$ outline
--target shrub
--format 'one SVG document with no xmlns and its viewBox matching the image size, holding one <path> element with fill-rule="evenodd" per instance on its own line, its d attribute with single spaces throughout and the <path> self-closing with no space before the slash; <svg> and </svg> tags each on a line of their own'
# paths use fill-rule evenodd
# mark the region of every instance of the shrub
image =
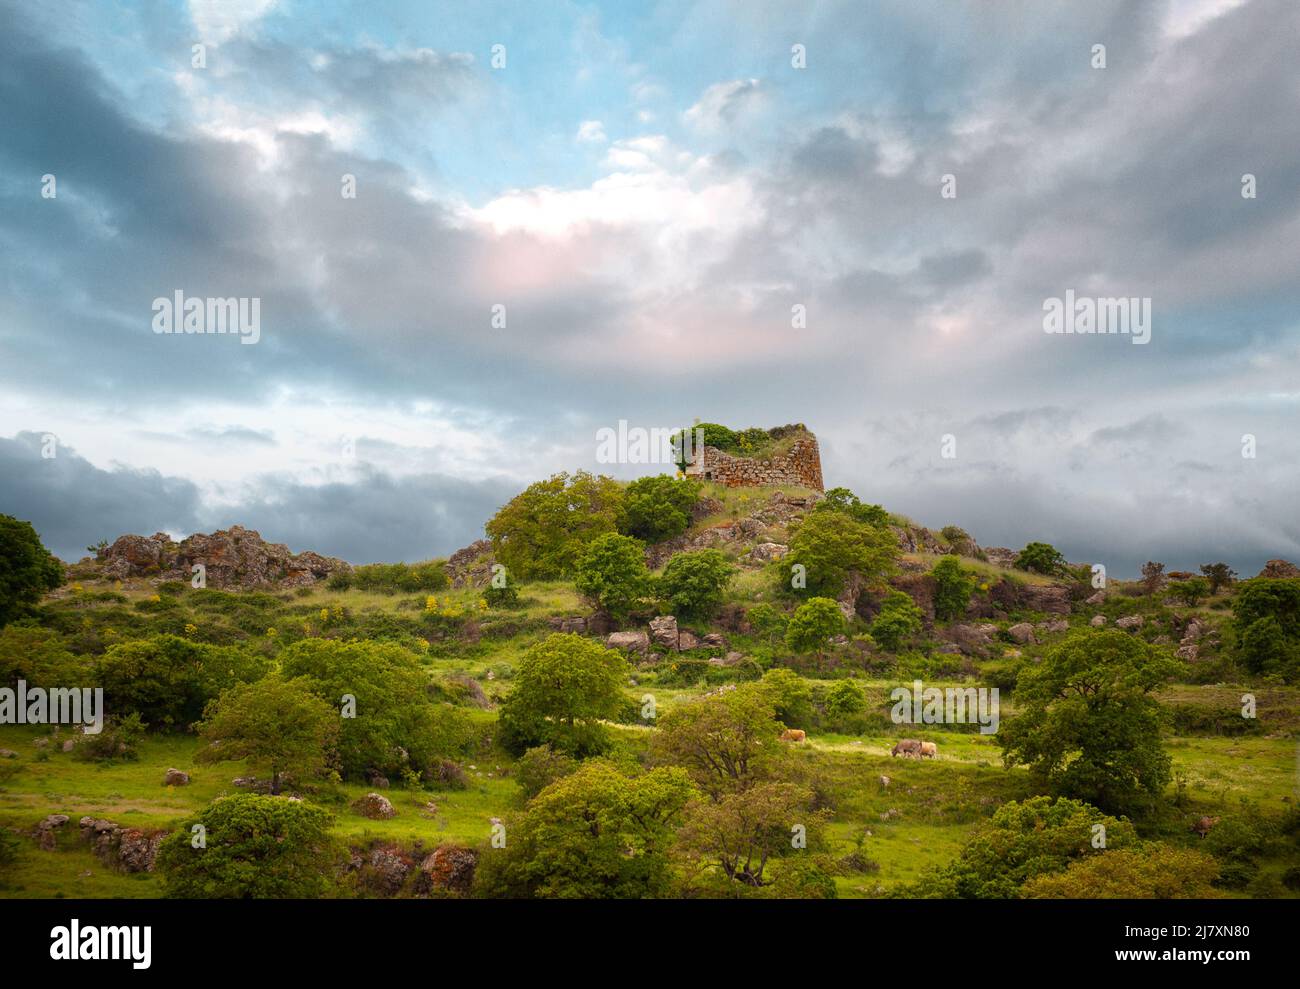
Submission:
<svg viewBox="0 0 1300 989">
<path fill-rule="evenodd" d="M 965 614 L 975 587 L 975 577 L 962 568 L 957 558 L 953 556 L 945 556 L 934 565 L 931 572 L 936 584 L 934 599 L 935 617 L 941 621 L 949 621 L 960 617 Z"/>
<path fill-rule="evenodd" d="M 77 737 L 73 753 L 74 757 L 87 761 L 105 762 L 138 760 L 138 744 L 144 735 L 146 727 L 137 712 L 119 718 L 105 720 L 101 732 L 94 734 L 84 734 Z"/>
<path fill-rule="evenodd" d="M 7 624 L 23 611 L 38 602 L 43 595 L 61 585 L 64 579 L 62 564 L 44 547 L 30 522 L 21 521 L 11 516 L 0 514 L 0 627 Z"/>
<path fill-rule="evenodd" d="M 433 592 L 445 589 L 451 585 L 445 569 L 445 560 L 431 560 L 415 564 L 398 563 L 362 565 L 347 570 L 335 571 L 327 580 L 327 587 L 336 590 L 345 590 L 353 588 L 364 591 L 390 594 L 405 593 Z"/>
<path fill-rule="evenodd" d="M 645 564 L 643 544 L 639 540 L 611 532 L 597 537 L 586 548 L 578 562 L 574 584 L 577 590 L 617 621 L 624 621 L 650 591 L 650 578 Z"/>
<path fill-rule="evenodd" d="M 1207 580 L 1200 578 L 1192 578 L 1186 580 L 1174 582 L 1169 589 L 1171 593 L 1189 607 L 1195 607 L 1203 597 L 1210 593 L 1210 585 Z"/>
<path fill-rule="evenodd" d="M 1233 603 L 1234 625 L 1238 638 L 1238 649 L 1244 665 L 1252 672 L 1277 674 L 1289 681 L 1300 680 L 1300 579 L 1261 579 L 1257 578 L 1244 582 Z"/>
<path fill-rule="evenodd" d="M 790 619 L 785 634 L 785 640 L 788 647 L 797 653 L 820 652 L 825 649 L 829 638 L 844 631 L 846 621 L 835 600 L 823 597 L 814 597 L 798 607 Z"/>
<path fill-rule="evenodd" d="M 625 491 L 626 523 L 625 533 L 649 543 L 659 542 L 679 535 L 690 526 L 692 511 L 699 500 L 700 486 L 692 480 L 672 478 L 666 474 L 637 479 L 629 484 Z"/>
<path fill-rule="evenodd" d="M 882 528 L 888 525 L 890 520 L 888 512 L 879 504 L 863 504 L 856 495 L 847 488 L 837 487 L 826 492 L 824 498 L 815 505 L 814 511 L 832 511 L 842 513 L 859 522 L 878 528 Z"/>
<path fill-rule="evenodd" d="M 1065 557 L 1051 545 L 1040 542 L 1030 542 L 1018 555 L 1014 565 L 1018 569 L 1050 576 L 1062 575 L 1066 567 Z"/>
<path fill-rule="evenodd" d="M 517 754 L 537 745 L 550 743 L 557 751 L 580 756 L 600 752 L 608 746 L 608 733 L 600 721 L 617 718 L 623 706 L 622 686 L 628 678 L 627 662 L 620 654 L 574 634 L 557 633 L 528 649 L 517 668 L 512 692 L 501 707 L 500 720 L 504 744 Z"/>
<path fill-rule="evenodd" d="M 877 580 L 891 572 L 899 553 L 897 541 L 889 530 L 877 528 L 838 511 L 813 511 L 799 526 L 790 539 L 790 551 L 777 569 L 782 574 L 781 591 L 787 591 L 791 565 L 798 564 L 805 567 L 807 590 L 814 595 L 837 597 L 841 592 L 851 570 L 870 582 Z"/>
<path fill-rule="evenodd" d="M 861 687 L 854 680 L 844 679 L 836 682 L 827 693 L 825 704 L 825 714 L 832 722 L 843 723 L 846 719 L 860 714 L 866 710 L 866 696 Z"/>
<path fill-rule="evenodd" d="M 727 586 L 738 571 L 716 548 L 676 554 L 669 561 L 658 581 L 659 592 L 673 613 L 693 620 L 706 620 L 715 614 L 723 602 Z"/>
<path fill-rule="evenodd" d="M 355 701 L 354 717 L 340 717 L 338 747 L 340 772 L 347 778 L 364 779 L 375 773 L 398 779 L 406 768 L 425 775 L 438 760 L 461 751 L 472 737 L 466 714 L 453 706 L 432 700 L 428 676 L 417 655 L 391 642 L 343 642 L 325 639 L 305 639 L 286 648 L 280 655 L 280 671 L 287 680 L 305 676 L 314 694 L 338 710 L 349 696 Z"/>
<path fill-rule="evenodd" d="M 498 610 L 509 610 L 518 608 L 520 604 L 518 591 L 513 583 L 508 582 L 500 586 L 490 584 L 483 590 L 483 596 L 489 607 Z"/>
<path fill-rule="evenodd" d="M 770 646 L 778 639 L 784 640 L 789 621 L 789 616 L 771 604 L 761 603 L 750 608 L 746 614 L 746 618 L 755 633 L 765 638 Z"/>
<path fill-rule="evenodd" d="M 337 850 L 329 833 L 330 817 L 325 811 L 301 802 L 250 794 L 219 798 L 162 841 L 156 861 L 167 897 L 214 899 L 314 898 L 323 895 Z M 201 825 L 205 833 L 204 847 L 192 847 L 193 825 Z"/>
<path fill-rule="evenodd" d="M 1232 584 L 1237 575 L 1226 563 L 1219 562 L 1212 564 L 1204 564 L 1200 566 L 1200 571 L 1207 579 L 1209 583 L 1209 594 L 1214 595 L 1222 588 Z"/>
<path fill-rule="evenodd" d="M 566 473 L 559 473 L 544 481 L 536 482 L 502 508 L 485 526 L 488 537 L 492 540 L 495 558 L 520 580 L 551 579 L 573 575 L 585 546 L 598 536 L 627 528 L 623 489 L 609 477 L 579 472 L 571 477 Z"/>
<path fill-rule="evenodd" d="M 910 595 L 899 591 L 889 591 L 886 596 L 876 617 L 872 623 L 870 630 L 872 638 L 884 648 L 892 652 L 897 652 L 906 640 L 920 632 L 923 627 L 923 614 Z"/>
<path fill-rule="evenodd" d="M 574 772 L 579 765 L 578 761 L 548 745 L 531 747 L 518 760 L 514 769 L 515 778 L 526 801 L 530 800 L 557 780 Z"/>
</svg>

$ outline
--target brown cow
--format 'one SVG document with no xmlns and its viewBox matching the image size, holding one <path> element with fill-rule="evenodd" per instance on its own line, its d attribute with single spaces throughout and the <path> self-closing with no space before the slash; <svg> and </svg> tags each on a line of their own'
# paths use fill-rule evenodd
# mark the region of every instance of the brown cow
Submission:
<svg viewBox="0 0 1300 989">
<path fill-rule="evenodd" d="M 922 744 L 919 740 L 911 739 L 900 739 L 891 750 L 891 756 L 897 756 L 900 754 L 914 758 L 919 758 Z"/>
<path fill-rule="evenodd" d="M 937 744 L 932 742 L 921 741 L 920 758 L 937 758 Z"/>
<path fill-rule="evenodd" d="M 795 729 L 786 729 L 779 738 L 783 741 L 796 742 L 801 742 L 805 740 L 806 734 L 805 730 Z"/>
<path fill-rule="evenodd" d="M 1208 833 L 1219 821 L 1219 817 L 1203 816 L 1190 828 L 1202 838 L 1206 837 Z"/>
</svg>

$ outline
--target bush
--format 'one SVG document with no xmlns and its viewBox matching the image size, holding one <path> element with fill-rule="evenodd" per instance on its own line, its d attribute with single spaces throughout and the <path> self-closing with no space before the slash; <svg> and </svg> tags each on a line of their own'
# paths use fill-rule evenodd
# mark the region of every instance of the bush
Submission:
<svg viewBox="0 0 1300 989">
<path fill-rule="evenodd" d="M 870 628 L 871 637 L 884 648 L 891 652 L 897 652 L 903 645 L 905 641 L 920 632 L 923 627 L 923 614 L 910 595 L 899 591 L 889 591 L 886 596 L 877 615 Z"/>
<path fill-rule="evenodd" d="M 144 735 L 146 727 L 137 712 L 125 716 L 105 721 L 100 732 L 96 734 L 84 734 L 77 737 L 73 753 L 74 757 L 86 761 L 104 762 L 137 760 L 139 756 L 138 745 Z"/>
<path fill-rule="evenodd" d="M 836 602 L 830 598 L 814 597 L 796 609 L 787 626 L 785 640 L 788 647 L 797 653 L 822 652 L 826 647 L 829 638 L 844 631 L 845 619 Z"/>
<path fill-rule="evenodd" d="M 598 753 L 609 747 L 608 733 L 601 721 L 616 719 L 623 708 L 624 695 L 621 688 L 628 678 L 628 666 L 622 655 L 572 633 L 556 633 L 527 650 L 516 669 L 513 690 L 500 709 L 500 722 L 504 745 L 516 754 L 545 743 L 566 754 L 581 756 Z"/>
<path fill-rule="evenodd" d="M 462 751 L 473 735 L 465 713 L 451 705 L 432 700 L 428 675 L 415 654 L 391 642 L 342 642 L 324 639 L 306 639 L 291 645 L 280 654 L 281 674 L 287 679 L 306 677 L 313 692 L 337 711 L 348 696 L 355 699 L 355 717 L 341 717 L 338 747 L 340 771 L 345 778 L 365 780 L 374 773 L 397 779 L 408 769 L 426 775 L 438 760 Z"/>
<path fill-rule="evenodd" d="M 1189 607 L 1195 607 L 1201 599 L 1210 593 L 1210 585 L 1207 580 L 1200 578 L 1192 578 L 1186 580 L 1174 582 L 1170 588 L 1170 593 L 1179 599 L 1185 605 Z"/>
<path fill-rule="evenodd" d="M 339 854 L 329 833 L 330 817 L 325 811 L 301 802 L 250 794 L 219 798 L 161 842 L 155 868 L 161 873 L 166 897 L 206 899 L 316 898 L 327 890 L 327 877 Z M 205 847 L 192 848 L 193 826 L 201 825 L 205 833 Z"/>
<path fill-rule="evenodd" d="M 536 482 L 502 508 L 485 526 L 488 537 L 492 540 L 494 557 L 520 580 L 549 579 L 571 576 L 586 546 L 598 536 L 627 528 L 623 489 L 612 478 L 579 472 L 571 477 L 566 473 L 559 473 L 544 481 Z"/>
<path fill-rule="evenodd" d="M 791 565 L 799 564 L 805 568 L 807 590 L 812 594 L 836 598 L 842 591 L 850 571 L 854 571 L 868 581 L 876 581 L 891 572 L 899 553 L 897 541 L 888 529 L 877 528 L 838 511 L 813 511 L 798 527 L 790 539 L 790 551 L 777 569 L 782 574 L 781 591 L 787 593 Z"/>
<path fill-rule="evenodd" d="M 679 535 L 689 527 L 693 510 L 700 497 L 700 487 L 695 481 L 673 478 L 665 474 L 637 479 L 625 489 L 626 522 L 624 532 L 648 543 L 656 543 Z"/>
<path fill-rule="evenodd" d="M 580 762 L 565 754 L 557 751 L 549 745 L 530 747 L 517 762 L 514 769 L 515 778 L 526 801 L 530 800 L 557 780 L 569 775 L 578 768 Z"/>
<path fill-rule="evenodd" d="M 391 594 L 433 592 L 445 589 L 451 585 L 445 569 L 445 560 L 431 560 L 415 564 L 398 563 L 361 565 L 349 571 L 335 571 L 327 580 L 327 587 L 334 590 L 347 590 L 353 588 L 363 591 Z"/>
<path fill-rule="evenodd" d="M 632 611 L 637 608 L 650 589 L 650 578 L 645 564 L 643 544 L 639 540 L 614 533 L 606 533 L 593 540 L 586 548 L 579 560 L 574 584 L 577 590 L 616 621 L 626 620 Z"/>
<path fill-rule="evenodd" d="M 878 528 L 885 528 L 890 522 L 889 513 L 879 504 L 863 504 L 856 495 L 847 488 L 837 487 L 826 492 L 823 499 L 816 504 L 814 511 L 832 511 L 844 514 L 856 521 Z"/>
<path fill-rule="evenodd" d="M 1019 552 L 1021 553 L 1016 557 L 1016 569 L 1042 574 L 1049 577 L 1057 577 L 1065 572 L 1065 557 L 1060 554 L 1055 547 L 1049 543 L 1031 543 Z"/>
<path fill-rule="evenodd" d="M 936 584 L 934 599 L 935 617 L 941 621 L 949 621 L 964 616 L 975 587 L 975 577 L 962 568 L 957 558 L 953 556 L 945 556 L 934 565 L 931 572 Z"/>
<path fill-rule="evenodd" d="M 483 596 L 489 607 L 495 610 L 511 610 L 520 607 L 520 601 L 517 589 L 513 583 L 508 582 L 500 586 L 490 584 L 483 590 Z"/>
<path fill-rule="evenodd" d="M 64 579 L 63 566 L 43 545 L 31 524 L 0 513 L 0 627 L 6 625 L 22 612 L 39 601 L 44 594 L 60 586 Z"/>
<path fill-rule="evenodd" d="M 691 620 L 706 620 L 715 614 L 723 602 L 727 586 L 738 571 L 716 548 L 676 554 L 669 561 L 658 581 L 659 592 L 673 613 Z"/>
<path fill-rule="evenodd" d="M 1280 675 L 1289 682 L 1300 680 L 1300 579 L 1261 579 L 1257 578 L 1244 582 L 1233 603 L 1234 625 L 1238 638 L 1238 650 L 1244 665 L 1253 673 Z"/>
<path fill-rule="evenodd" d="M 750 608 L 746 614 L 746 619 L 756 634 L 762 636 L 770 646 L 778 639 L 784 640 L 790 617 L 769 603 L 760 603 Z"/>
</svg>

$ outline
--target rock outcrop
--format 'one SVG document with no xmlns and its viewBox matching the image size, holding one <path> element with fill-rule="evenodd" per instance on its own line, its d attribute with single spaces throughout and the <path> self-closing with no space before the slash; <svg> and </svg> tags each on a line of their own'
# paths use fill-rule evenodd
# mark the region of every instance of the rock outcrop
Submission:
<svg viewBox="0 0 1300 989">
<path fill-rule="evenodd" d="M 120 537 L 105 550 L 101 559 L 103 575 L 110 579 L 149 577 L 190 582 L 195 564 L 203 566 L 206 586 L 220 589 L 264 587 L 296 587 L 310 585 L 338 571 L 347 571 L 351 566 L 344 561 L 311 552 L 292 554 L 286 545 L 265 542 L 258 532 L 237 525 L 209 534 L 194 534 L 176 544 L 166 533 L 156 533 L 152 536 L 126 535 Z"/>
</svg>

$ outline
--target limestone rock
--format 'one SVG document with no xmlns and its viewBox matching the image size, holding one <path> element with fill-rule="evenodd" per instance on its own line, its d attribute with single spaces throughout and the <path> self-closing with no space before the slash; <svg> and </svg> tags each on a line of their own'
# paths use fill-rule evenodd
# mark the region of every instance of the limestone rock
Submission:
<svg viewBox="0 0 1300 989">
<path fill-rule="evenodd" d="M 1008 634 L 1014 642 L 1021 645 L 1032 644 L 1036 642 L 1033 626 L 1027 622 L 1022 622 L 1012 626 L 1008 630 Z"/>
<path fill-rule="evenodd" d="M 374 792 L 370 792 L 352 803 L 352 808 L 365 817 L 372 819 L 389 819 L 395 817 L 397 813 L 392 804 L 384 795 Z"/>
<path fill-rule="evenodd" d="M 649 649 L 649 636 L 644 630 L 613 632 L 606 639 L 606 648 L 630 651 L 645 654 Z"/>
<path fill-rule="evenodd" d="M 1096 615 L 1089 621 L 1089 625 L 1093 627 L 1103 627 L 1107 625 L 1108 620 L 1105 615 Z"/>
<path fill-rule="evenodd" d="M 472 886 L 477 862 L 477 853 L 471 849 L 456 846 L 446 845 L 438 848 L 422 861 L 420 869 L 428 878 L 433 889 L 449 891 L 466 895 Z"/>
<path fill-rule="evenodd" d="M 1126 630 L 1139 628 L 1144 625 L 1144 618 L 1139 615 L 1132 615 L 1120 618 L 1115 621 L 1115 627 Z"/>
<path fill-rule="evenodd" d="M 1300 577 L 1300 569 L 1288 561 L 1281 559 L 1268 560 L 1258 576 L 1265 578 L 1291 578 Z"/>
<path fill-rule="evenodd" d="M 649 620 L 649 638 L 653 644 L 664 646 L 672 650 L 678 650 L 679 637 L 677 619 L 673 616 L 660 616 Z"/>
</svg>

